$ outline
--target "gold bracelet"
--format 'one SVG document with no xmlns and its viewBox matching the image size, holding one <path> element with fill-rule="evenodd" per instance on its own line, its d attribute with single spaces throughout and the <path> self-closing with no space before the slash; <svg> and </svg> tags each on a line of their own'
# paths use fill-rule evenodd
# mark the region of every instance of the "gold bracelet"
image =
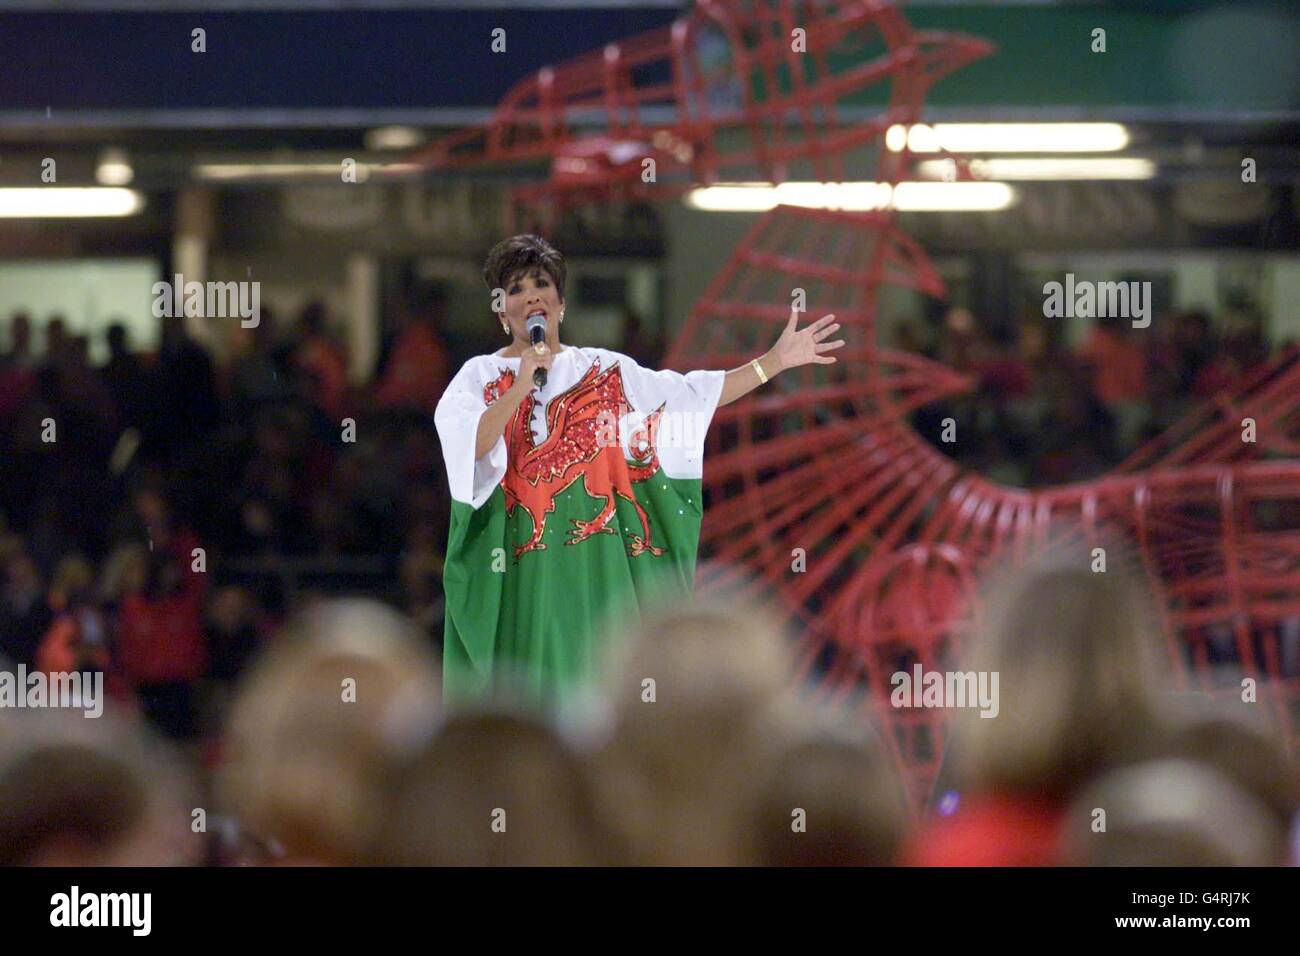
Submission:
<svg viewBox="0 0 1300 956">
<path fill-rule="evenodd" d="M 768 377 L 763 370 L 759 361 L 756 357 L 750 363 L 754 368 L 759 377 L 761 384 L 766 384 L 768 380 Z"/>
</svg>

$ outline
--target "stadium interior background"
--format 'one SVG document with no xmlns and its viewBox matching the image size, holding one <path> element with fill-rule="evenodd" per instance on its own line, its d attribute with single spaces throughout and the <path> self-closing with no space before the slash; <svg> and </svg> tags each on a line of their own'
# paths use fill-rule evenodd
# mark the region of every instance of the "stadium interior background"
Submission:
<svg viewBox="0 0 1300 956">
<path fill-rule="evenodd" d="M 224 4 L 0 1 L 0 571 L 7 596 L 0 654 L 31 662 L 54 611 L 27 594 L 91 595 L 107 613 L 133 588 L 167 602 L 179 586 L 168 559 L 203 544 L 211 580 L 201 604 L 177 605 L 173 625 L 207 644 L 209 660 L 138 665 L 193 682 L 198 700 L 150 702 L 159 723 L 176 736 L 198 735 L 250 654 L 288 612 L 315 593 L 371 593 L 411 613 L 437 647 L 442 627 L 441 562 L 450 505 L 431 411 L 449 376 L 468 358 L 500 346 L 480 273 L 486 249 L 503 237 L 506 187 L 530 175 L 521 168 L 366 177 L 365 168 L 395 166 L 446 134 L 486 119 L 508 87 L 529 72 L 678 17 L 679 3 L 492 4 L 228 2 Z M 958 463 L 1016 487 L 1037 488 L 1100 476 L 1197 403 L 1224 391 L 1300 340 L 1300 24 L 1293 4 L 1229 2 L 935 2 L 905 5 L 914 26 L 968 32 L 998 49 L 936 86 L 926 105 L 927 123 L 1121 123 L 1123 147 L 1064 156 L 1128 163 L 1014 181 L 1015 201 L 1002 210 L 902 212 L 900 225 L 927 250 L 949 288 L 946 301 L 888 288 L 877 315 L 881 339 L 977 377 L 975 392 L 917 410 L 912 424 Z M 680 327 L 757 214 L 700 210 L 684 200 L 589 207 L 564 216 L 548 238 L 567 255 L 570 340 L 623 350 L 648 366 L 660 365 Z M 1043 284 L 1069 273 L 1088 281 L 1150 281 L 1154 296 L 1151 329 L 1045 314 Z M 186 281 L 259 282 L 261 322 L 245 329 L 237 316 L 162 320 L 154 315 L 152 285 L 181 274 Z M 137 199 L 126 215 L 35 215 L 12 190 L 39 188 L 50 158 L 60 186 L 125 186 Z M 460 38 L 507 30 L 508 54 L 469 50 Z M 1109 50 L 1093 55 L 1083 39 L 1104 22 Z M 195 25 L 207 28 L 207 53 L 192 55 L 187 39 Z M 937 437 L 947 416 L 959 422 L 955 445 Z M 363 169 L 359 183 L 339 181 L 345 159 Z M 39 440 L 46 417 L 59 421 L 58 442 Z M 355 419 L 355 442 L 344 438 L 343 419 Z M 1300 677 L 1300 644 L 1286 665 Z"/>
</svg>

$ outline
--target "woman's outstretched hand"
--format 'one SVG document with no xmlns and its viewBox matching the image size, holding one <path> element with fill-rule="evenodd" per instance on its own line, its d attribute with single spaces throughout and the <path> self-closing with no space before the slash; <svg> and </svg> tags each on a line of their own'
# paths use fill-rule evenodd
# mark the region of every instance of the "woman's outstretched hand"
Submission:
<svg viewBox="0 0 1300 956">
<path fill-rule="evenodd" d="M 822 354 L 844 346 L 845 342 L 841 339 L 829 342 L 823 341 L 840 327 L 839 323 L 833 323 L 834 313 L 827 314 L 801 330 L 796 330 L 799 312 L 793 309 L 789 321 L 770 353 L 779 361 L 779 371 L 813 363 L 830 365 L 838 360 L 833 356 Z"/>
</svg>

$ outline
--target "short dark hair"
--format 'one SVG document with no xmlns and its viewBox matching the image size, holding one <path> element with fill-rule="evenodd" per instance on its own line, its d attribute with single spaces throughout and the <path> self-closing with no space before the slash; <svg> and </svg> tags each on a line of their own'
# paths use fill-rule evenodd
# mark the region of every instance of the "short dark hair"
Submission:
<svg viewBox="0 0 1300 956">
<path fill-rule="evenodd" d="M 565 296 L 566 265 L 562 254 L 541 237 L 534 234 L 521 234 L 501 241 L 492 248 L 487 257 L 483 272 L 483 277 L 489 291 L 505 287 L 506 283 L 518 274 L 536 268 L 542 269 L 555 285 L 561 302 Z"/>
</svg>

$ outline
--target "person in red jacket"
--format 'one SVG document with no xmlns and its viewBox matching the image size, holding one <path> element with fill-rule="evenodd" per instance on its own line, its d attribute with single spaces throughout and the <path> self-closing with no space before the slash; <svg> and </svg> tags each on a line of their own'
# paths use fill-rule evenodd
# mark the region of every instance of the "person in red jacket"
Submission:
<svg viewBox="0 0 1300 956">
<path fill-rule="evenodd" d="M 136 684 L 145 685 L 194 682 L 204 674 L 207 661 L 202 625 L 202 591 L 191 575 L 185 575 L 169 557 L 159 557 L 151 571 L 151 586 L 144 591 L 124 597 L 121 606 L 119 624 L 119 660 Z"/>
<path fill-rule="evenodd" d="M 343 415 L 347 386 L 347 359 L 343 350 L 329 333 L 325 305 L 318 300 L 313 300 L 303 308 L 299 321 L 299 342 L 294 352 L 293 363 L 307 378 L 313 403 L 330 419 L 336 421 Z"/>
<path fill-rule="evenodd" d="M 400 328 L 386 366 L 374 390 L 376 404 L 386 408 L 405 408 L 423 412 L 435 407 L 449 380 L 448 356 L 434 326 L 432 314 L 403 310 L 399 315 Z"/>
<path fill-rule="evenodd" d="M 124 674 L 135 687 L 147 714 L 167 735 L 185 738 L 193 733 L 192 695 L 194 684 L 204 675 L 207 664 L 207 650 L 202 618 L 203 590 L 199 575 L 190 572 L 171 555 L 157 554 L 151 562 L 150 581 L 144 591 L 123 597 L 119 610 L 117 660 Z"/>
<path fill-rule="evenodd" d="M 124 594 L 119 604 L 117 628 L 117 662 L 127 679 L 134 685 L 147 715 L 166 733 L 176 738 L 193 734 L 192 694 L 195 683 L 206 673 L 208 653 L 202 613 L 206 591 L 205 574 L 194 558 L 199 541 L 190 530 L 174 528 L 165 499 L 154 492 L 143 492 L 136 498 L 136 509 L 148 531 L 152 545 L 146 586 L 138 592 Z"/>
</svg>

